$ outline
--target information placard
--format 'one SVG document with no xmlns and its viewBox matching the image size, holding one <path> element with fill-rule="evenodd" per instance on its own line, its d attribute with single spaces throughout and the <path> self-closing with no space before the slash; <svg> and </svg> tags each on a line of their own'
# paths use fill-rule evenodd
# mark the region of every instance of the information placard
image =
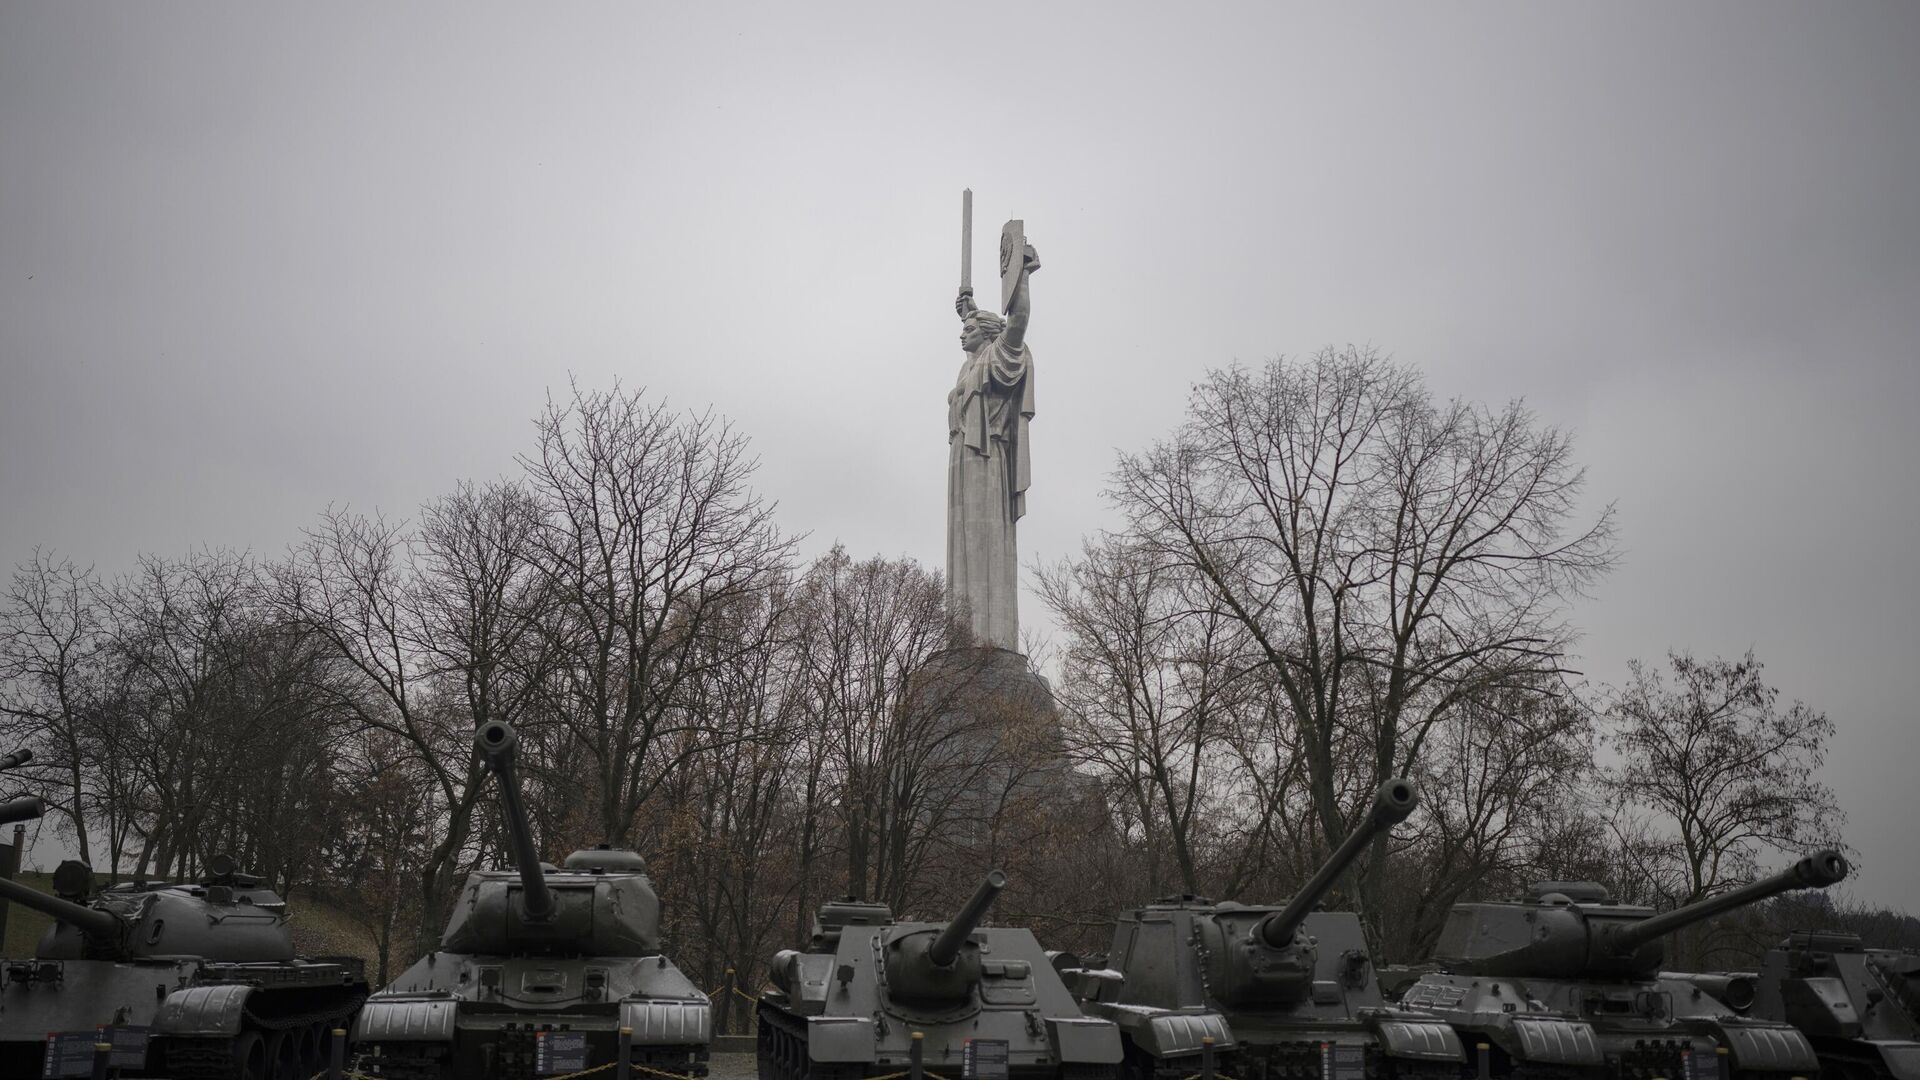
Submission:
<svg viewBox="0 0 1920 1080">
<path fill-rule="evenodd" d="M 98 1041 L 111 1044 L 112 1049 L 109 1060 L 110 1067 L 126 1070 L 143 1070 L 146 1064 L 150 1033 L 150 1029 L 144 1026 L 101 1027 L 98 1032 Z"/>
<path fill-rule="evenodd" d="M 536 1033 L 536 1071 L 541 1075 L 552 1075 L 582 1071 L 588 1068 L 588 1045 L 586 1033 L 577 1032 L 552 1031 L 541 1031 Z"/>
<path fill-rule="evenodd" d="M 1694 1049 L 1688 1052 L 1687 1072 L 1690 1080 L 1721 1080 L 1722 1058 L 1716 1050 L 1706 1050 Z"/>
<path fill-rule="evenodd" d="M 963 1077 L 967 1080 L 1008 1080 L 1009 1044 L 1006 1040 L 991 1040 L 973 1039 L 966 1042 L 963 1054 Z"/>
<path fill-rule="evenodd" d="M 1366 1080 L 1366 1056 L 1364 1047 L 1326 1043 L 1323 1047 L 1322 1055 L 1323 1059 L 1322 1070 L 1324 1080 Z"/>
<path fill-rule="evenodd" d="M 47 1033 L 41 1077 L 45 1080 L 57 1078 L 91 1077 L 94 1046 L 99 1037 L 96 1031 Z"/>
</svg>

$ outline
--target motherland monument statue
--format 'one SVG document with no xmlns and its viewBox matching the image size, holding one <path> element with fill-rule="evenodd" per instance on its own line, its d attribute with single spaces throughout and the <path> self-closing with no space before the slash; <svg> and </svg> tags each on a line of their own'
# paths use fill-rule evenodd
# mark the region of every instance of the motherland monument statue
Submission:
<svg viewBox="0 0 1920 1080">
<path fill-rule="evenodd" d="M 975 303 L 972 283 L 971 190 L 963 195 L 961 284 L 954 306 L 962 321 L 960 340 L 965 356 L 955 385 L 948 395 L 949 441 L 947 534 L 947 583 L 950 608 L 976 644 L 1019 653 L 1017 522 L 1024 515 L 1031 470 L 1028 425 L 1034 414 L 1033 356 L 1025 340 L 1031 309 L 1028 280 L 1041 266 L 1034 248 L 1025 241 L 1023 221 L 1007 221 L 1000 238 L 1000 313 L 982 309 Z"/>
<path fill-rule="evenodd" d="M 913 711 L 929 717 L 931 784 L 952 789 L 932 799 L 942 805 L 943 834 L 950 844 L 985 842 L 997 811 L 1023 800 L 1042 797 L 1055 804 L 1076 798 L 1079 790 L 1061 746 L 1058 709 L 1049 684 L 1021 651 L 1018 612 L 1018 523 L 1025 513 L 1032 464 L 1027 430 L 1034 413 L 1033 355 L 1025 340 L 1030 314 L 1029 280 L 1041 264 L 1020 220 L 1008 221 L 1001 232 L 998 311 L 975 303 L 971 271 L 971 191 L 963 195 L 961 284 L 955 303 L 964 358 L 948 397 L 947 599 L 954 632 L 950 646 L 930 657 L 912 679 Z"/>
</svg>

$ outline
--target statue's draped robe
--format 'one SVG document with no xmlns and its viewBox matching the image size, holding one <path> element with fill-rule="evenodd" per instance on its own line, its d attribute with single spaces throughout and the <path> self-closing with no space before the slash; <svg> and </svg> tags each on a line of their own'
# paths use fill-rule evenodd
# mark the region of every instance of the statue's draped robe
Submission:
<svg viewBox="0 0 1920 1080">
<path fill-rule="evenodd" d="M 950 450 L 947 555 L 949 597 L 955 608 L 966 611 L 972 631 L 980 643 L 1018 651 L 1016 522 L 1023 514 L 1030 473 L 1028 422 L 1034 414 L 1032 355 L 1024 344 L 1016 353 L 997 339 L 967 356 L 949 400 Z"/>
</svg>

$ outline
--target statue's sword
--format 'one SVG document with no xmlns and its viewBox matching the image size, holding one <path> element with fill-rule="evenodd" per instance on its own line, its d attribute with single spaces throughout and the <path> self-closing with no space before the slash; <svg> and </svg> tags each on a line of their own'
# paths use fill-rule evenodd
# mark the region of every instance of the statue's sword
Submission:
<svg viewBox="0 0 1920 1080">
<path fill-rule="evenodd" d="M 971 289 L 972 244 L 971 239 L 972 211 L 972 194 L 969 188 L 963 190 L 963 218 L 961 244 L 961 278 L 960 285 L 963 290 Z"/>
</svg>

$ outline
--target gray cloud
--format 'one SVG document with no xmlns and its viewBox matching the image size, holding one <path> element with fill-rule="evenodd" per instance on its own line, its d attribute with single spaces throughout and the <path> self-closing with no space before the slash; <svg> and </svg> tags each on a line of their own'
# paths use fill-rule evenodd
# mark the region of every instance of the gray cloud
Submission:
<svg viewBox="0 0 1920 1080">
<path fill-rule="evenodd" d="M 1785 693 L 1827 709 L 1841 728 L 1829 768 L 1865 860 L 1855 895 L 1911 908 L 1920 883 L 1907 832 L 1916 719 L 1899 679 L 1914 653 L 1920 383 L 1919 12 L 1907 5 L 1720 4 L 1572 11 L 1518 5 L 1335 12 L 1253 6 L 1192 16 L 1160 6 L 589 8 L 364 7 L 350 13 L 225 7 L 10 4 L 0 19 L 0 560 L 45 542 L 112 570 L 138 552 L 217 543 L 276 552 L 328 502 L 405 512 L 458 479 L 508 472 L 547 389 L 621 380 L 733 416 L 757 440 L 764 486 L 813 541 L 940 561 L 958 189 L 973 186 L 982 223 L 1021 215 L 1047 261 L 1035 284 L 1040 410 L 1027 556 L 1056 558 L 1109 519 L 1098 494 L 1114 453 L 1167 431 L 1205 366 L 1365 339 L 1421 365 L 1441 394 L 1528 399 L 1547 421 L 1576 430 L 1595 501 L 1618 501 L 1628 560 L 1579 613 L 1589 674 L 1604 682 L 1671 645 L 1730 655 L 1754 646 Z"/>
</svg>

